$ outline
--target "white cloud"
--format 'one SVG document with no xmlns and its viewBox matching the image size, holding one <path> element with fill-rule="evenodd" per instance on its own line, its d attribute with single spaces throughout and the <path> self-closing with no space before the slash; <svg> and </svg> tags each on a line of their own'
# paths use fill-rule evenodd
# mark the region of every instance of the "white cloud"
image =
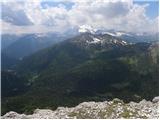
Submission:
<svg viewBox="0 0 160 120">
<path fill-rule="evenodd" d="M 31 25 L 32 24 L 26 15 L 25 11 L 24 11 L 22 6 L 24 5 L 20 2 L 10 2 L 8 5 L 7 2 L 3 2 L 5 3 L 1 3 L 1 19 L 5 20 L 4 21 L 12 23 L 19 26 L 27 25 Z"/>
<path fill-rule="evenodd" d="M 32 25 L 28 24 L 30 25 L 24 24 L 27 26 L 24 26 L 16 24 L 10 20 L 7 21 L 2 18 L 2 33 L 18 33 L 16 34 L 25 33 L 33 33 L 54 32 L 63 32 L 71 28 L 77 27 L 81 25 L 87 24 L 92 26 L 96 28 L 111 29 L 127 31 L 132 32 L 157 32 L 158 30 L 158 17 L 154 19 L 149 19 L 146 15 L 145 11 L 148 4 L 144 5 L 139 5 L 135 4 L 134 5 L 132 0 L 80 0 L 55 0 L 53 1 L 60 4 L 56 6 L 46 6 L 44 10 L 41 5 L 41 1 L 39 0 L 34 0 L 34 2 L 29 2 L 31 1 L 27 0 L 24 2 L 20 2 L 5 3 L 4 6 L 6 6 L 13 11 L 10 12 L 16 12 L 16 15 L 11 13 L 10 18 L 15 18 L 15 22 L 20 17 L 18 12 L 24 13 L 24 16 L 26 16 L 26 18 L 22 16 L 22 21 L 28 20 L 32 23 L 34 24 Z M 67 9 L 67 6 L 63 6 L 65 5 L 60 2 L 71 2 L 75 4 L 71 7 L 71 9 Z M 2 12 L 3 14 L 7 16 L 8 14 Z M 12 14 L 15 17 L 11 17 Z"/>
<path fill-rule="evenodd" d="M 1 20 L 0 23 L 1 23 L 0 25 L 2 28 L 2 32 L 0 33 L 5 34 L 18 34 L 16 35 L 21 34 L 26 34 L 41 33 L 55 32 L 59 32 L 61 33 L 66 32 L 66 30 L 59 26 L 57 27 L 58 26 L 51 27 L 53 26 L 38 25 L 21 26 L 17 26 L 7 22 L 5 22 Z"/>
</svg>

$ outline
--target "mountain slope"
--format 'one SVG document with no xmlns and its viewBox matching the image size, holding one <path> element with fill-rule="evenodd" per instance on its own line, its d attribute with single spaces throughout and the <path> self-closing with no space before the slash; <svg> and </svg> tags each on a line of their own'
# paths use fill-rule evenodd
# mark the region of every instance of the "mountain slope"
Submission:
<svg viewBox="0 0 160 120">
<path fill-rule="evenodd" d="M 94 101 L 110 100 L 116 97 L 120 98 L 127 102 L 131 100 L 138 101 L 144 98 L 147 99 L 152 99 L 153 97 L 158 95 L 158 45 L 152 45 L 149 43 L 144 43 L 130 44 L 123 40 L 110 35 L 105 35 L 99 34 L 97 35 L 89 33 L 85 33 L 69 39 L 44 50 L 42 50 L 28 57 L 24 58 L 21 62 L 16 68 L 17 72 L 25 77 L 31 85 L 29 90 L 25 94 L 18 96 L 7 98 L 7 102 L 2 100 L 2 113 L 12 110 L 19 112 L 24 112 L 28 113 L 32 112 L 35 108 L 48 108 L 55 109 L 59 106 L 74 106 L 81 102 L 85 101 L 96 100 Z"/>
<path fill-rule="evenodd" d="M 8 57 L 6 54 L 2 53 L 1 54 L 1 69 L 3 70 L 10 69 L 14 68 L 19 61 L 19 60 L 12 58 Z"/>
<path fill-rule="evenodd" d="M 6 48 L 13 43 L 18 40 L 21 36 L 12 35 L 6 34 L 5 34 L 1 36 L 1 48 L 2 50 Z"/>
<path fill-rule="evenodd" d="M 7 35 L 3 35 L 2 38 L 2 69 L 10 69 L 18 63 L 25 57 L 30 55 L 40 50 L 48 47 L 59 42 L 64 40 L 64 39 L 68 37 L 57 34 L 51 34 L 47 33 L 49 34 L 30 34 L 19 36 Z"/>
<path fill-rule="evenodd" d="M 4 49 L 3 50 L 2 52 L 8 56 L 15 59 L 21 59 L 26 56 L 30 55 L 36 52 L 41 49 L 43 49 L 52 45 L 65 39 L 65 37 L 55 34 L 40 35 L 38 34 L 31 34 L 27 35 L 24 35 L 14 42 Z"/>
<path fill-rule="evenodd" d="M 22 94 L 27 90 L 28 86 L 27 80 L 22 77 L 15 72 L 10 70 L 6 71 L 2 71 L 1 74 L 3 76 L 1 76 L 3 79 L 1 85 L 2 83 L 2 87 L 1 89 L 2 93 L 1 95 L 2 99 L 6 97 L 14 96 Z"/>
<path fill-rule="evenodd" d="M 74 64 L 75 62 L 75 65 L 81 62 L 83 62 L 91 58 L 97 52 L 99 52 L 109 50 L 127 45 L 128 44 L 124 41 L 120 39 L 118 39 L 109 35 L 94 35 L 89 33 L 85 33 L 69 39 L 63 42 L 59 43 L 52 47 L 42 50 L 31 56 L 25 58 L 17 68 L 17 69 L 21 69 L 18 71 L 25 71 L 25 73 L 28 71 L 35 72 L 37 73 L 38 72 L 45 69 L 45 68 L 49 69 L 50 67 L 47 66 L 51 66 L 53 69 L 55 64 L 56 66 L 57 64 L 58 68 L 54 70 L 57 71 L 60 66 L 67 66 L 67 64 L 69 68 L 71 67 L 70 64 Z M 95 39 L 99 39 L 99 41 L 95 43 Z M 62 67 L 61 70 L 65 69 L 67 69 Z M 37 61 L 38 62 L 33 62 L 33 61 Z"/>
</svg>

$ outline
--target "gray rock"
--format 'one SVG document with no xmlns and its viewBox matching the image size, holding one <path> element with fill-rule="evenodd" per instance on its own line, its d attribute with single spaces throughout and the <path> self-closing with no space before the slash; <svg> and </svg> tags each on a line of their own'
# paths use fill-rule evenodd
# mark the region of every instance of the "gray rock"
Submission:
<svg viewBox="0 0 160 120">
<path fill-rule="evenodd" d="M 159 101 L 159 95 L 158 97 L 154 97 L 152 101 L 154 103 L 160 102 Z"/>
<path fill-rule="evenodd" d="M 10 119 L 19 119 L 24 118 L 25 120 L 26 116 L 27 115 L 22 114 L 19 114 L 15 112 L 11 111 L 7 113 L 1 118 Z"/>
<path fill-rule="evenodd" d="M 86 118 L 91 119 L 109 119 L 126 118 L 130 119 L 143 118 L 155 119 L 156 117 L 158 120 L 159 114 L 158 109 L 159 105 L 157 101 L 160 99 L 157 97 L 155 97 L 152 102 L 150 101 L 143 100 L 138 103 L 135 102 L 125 103 L 121 100 L 117 99 L 112 100 L 114 101 L 95 102 L 85 102 L 81 103 L 77 106 L 69 108 L 67 107 L 59 107 L 54 111 L 47 109 L 36 109 L 32 115 L 19 114 L 15 112 L 12 111 L 7 113 L 3 116 L 0 118 L 7 119 L 36 119 L 80 119 Z"/>
</svg>

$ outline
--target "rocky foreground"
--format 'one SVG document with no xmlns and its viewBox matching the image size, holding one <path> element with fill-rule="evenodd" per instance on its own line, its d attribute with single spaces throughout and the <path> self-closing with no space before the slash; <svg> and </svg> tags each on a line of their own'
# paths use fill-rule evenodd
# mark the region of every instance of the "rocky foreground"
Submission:
<svg viewBox="0 0 160 120">
<path fill-rule="evenodd" d="M 65 118 L 63 119 L 70 118 L 79 118 L 83 119 L 84 118 L 93 119 L 97 118 L 95 119 L 102 118 L 100 119 L 109 118 L 133 118 L 157 118 L 158 120 L 159 114 L 159 97 L 155 97 L 152 101 L 149 101 L 143 100 L 138 103 L 133 102 L 127 103 L 125 103 L 121 100 L 117 99 L 117 98 L 111 101 L 97 102 L 84 102 L 75 107 L 70 108 L 66 107 L 59 107 L 54 111 L 47 109 L 36 109 L 32 115 L 19 114 L 15 112 L 9 112 L 2 116 L 3 119 L 11 119 L 9 118 L 16 119 L 33 119 L 37 118 L 42 119 L 40 118 L 49 119 L 57 119 Z"/>
</svg>

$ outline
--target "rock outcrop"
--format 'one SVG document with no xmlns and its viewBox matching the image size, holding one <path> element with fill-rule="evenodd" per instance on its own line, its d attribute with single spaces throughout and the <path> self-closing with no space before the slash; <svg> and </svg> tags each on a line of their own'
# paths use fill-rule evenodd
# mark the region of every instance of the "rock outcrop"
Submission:
<svg viewBox="0 0 160 120">
<path fill-rule="evenodd" d="M 3 116 L 0 118 L 7 119 L 11 118 L 14 119 L 22 119 L 20 118 L 27 119 L 32 119 L 37 118 L 42 119 L 40 118 L 47 119 L 57 119 L 65 118 L 63 119 L 69 118 L 73 119 L 74 118 L 79 118 L 83 119 L 84 118 L 93 119 L 91 118 L 95 119 L 102 118 L 100 119 L 111 118 L 135 118 L 148 118 L 152 119 L 157 118 L 158 120 L 159 114 L 159 97 L 155 97 L 152 101 L 149 101 L 143 100 L 138 103 L 133 102 L 127 103 L 125 103 L 121 100 L 117 99 L 117 98 L 111 101 L 97 102 L 84 102 L 75 107 L 70 108 L 66 107 L 59 107 L 54 111 L 47 109 L 36 109 L 32 115 L 19 114 L 15 112 L 11 112 L 13 111 L 7 113 Z"/>
</svg>

